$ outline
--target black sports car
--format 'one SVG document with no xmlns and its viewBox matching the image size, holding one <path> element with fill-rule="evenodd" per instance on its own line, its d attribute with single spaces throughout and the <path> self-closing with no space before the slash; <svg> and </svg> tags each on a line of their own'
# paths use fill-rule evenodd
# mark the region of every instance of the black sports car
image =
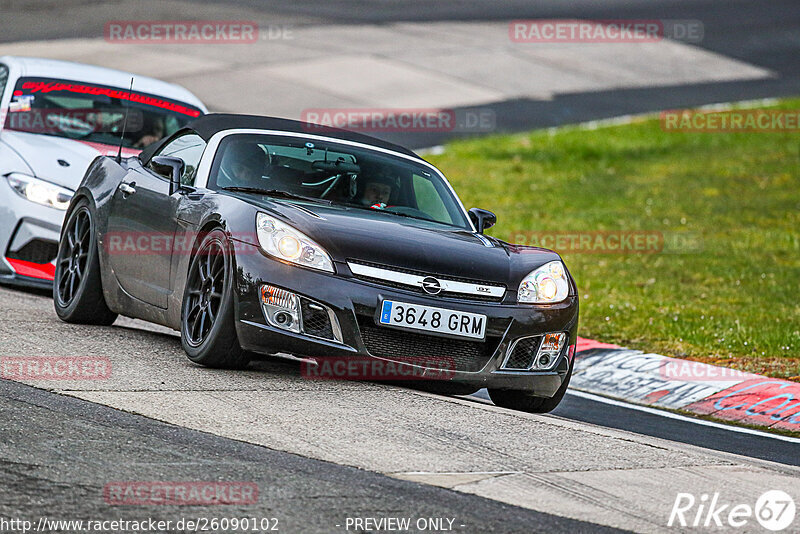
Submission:
<svg viewBox="0 0 800 534">
<path fill-rule="evenodd" d="M 294 121 L 265 117 L 212 114 L 201 118 L 134 158 L 99 157 L 93 162 L 71 202 L 60 241 L 54 285 L 55 309 L 66 322 L 110 325 L 120 313 L 180 330 L 184 349 L 192 361 L 206 366 L 242 368 L 257 354 L 290 354 L 319 362 L 326 360 L 380 362 L 382 370 L 406 365 L 415 379 L 431 378 L 441 391 L 464 394 L 486 387 L 497 405 L 535 412 L 550 412 L 562 399 L 571 375 L 578 320 L 578 299 L 575 284 L 558 255 L 550 250 L 509 244 L 482 233 L 497 220 L 491 212 L 477 209 L 466 210 L 441 172 L 408 149 L 363 135 Z"/>
</svg>

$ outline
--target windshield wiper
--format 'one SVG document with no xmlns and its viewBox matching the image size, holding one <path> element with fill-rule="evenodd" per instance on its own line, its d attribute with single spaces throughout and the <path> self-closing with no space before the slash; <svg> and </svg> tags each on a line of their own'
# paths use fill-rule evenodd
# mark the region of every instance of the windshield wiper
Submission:
<svg viewBox="0 0 800 534">
<path fill-rule="evenodd" d="M 234 187 L 223 187 L 222 189 L 226 191 L 248 193 L 259 194 L 272 197 L 294 200 L 300 200 L 331 205 L 331 200 L 305 196 L 281 190 L 273 189 L 264 189 L 253 187 L 232 186 Z"/>
<path fill-rule="evenodd" d="M 383 213 L 401 217 L 441 224 L 448 224 L 446 223 L 442 223 L 433 219 L 416 216 L 403 213 L 395 212 L 386 210 L 376 209 L 366 206 L 356 204 L 344 203 L 340 205 L 350 208 L 370 211 L 371 212 Z"/>
</svg>

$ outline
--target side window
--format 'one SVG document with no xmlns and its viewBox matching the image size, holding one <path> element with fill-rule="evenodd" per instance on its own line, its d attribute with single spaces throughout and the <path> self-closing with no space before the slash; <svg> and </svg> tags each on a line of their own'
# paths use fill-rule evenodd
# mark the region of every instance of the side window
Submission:
<svg viewBox="0 0 800 534">
<path fill-rule="evenodd" d="M 181 178 L 182 185 L 192 186 L 195 182 L 197 168 L 206 146 L 205 142 L 199 135 L 192 133 L 188 133 L 173 140 L 159 150 L 156 156 L 171 156 L 181 158 L 185 164 L 184 171 Z"/>
<path fill-rule="evenodd" d="M 0 64 L 0 101 L 4 93 L 4 90 L 8 80 L 9 70 L 4 64 Z"/>
</svg>

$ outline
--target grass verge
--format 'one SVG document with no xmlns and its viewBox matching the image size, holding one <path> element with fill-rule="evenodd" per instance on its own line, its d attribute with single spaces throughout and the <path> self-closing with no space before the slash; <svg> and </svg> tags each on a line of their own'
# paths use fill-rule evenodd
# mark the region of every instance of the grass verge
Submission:
<svg viewBox="0 0 800 534">
<path fill-rule="evenodd" d="M 800 379 L 800 136 L 796 133 L 693 133 L 664 131 L 657 117 L 628 124 L 593 129 L 571 127 L 449 143 L 443 154 L 427 157 L 448 176 L 467 207 L 478 206 L 497 212 L 498 224 L 487 232 L 512 243 L 535 244 L 562 236 L 589 236 L 590 247 L 557 247 L 578 284 L 581 302 L 580 335 L 661 354 L 707 362 L 776 377 Z M 615 235 L 637 235 L 656 237 L 658 245 L 609 254 Z M 800 98 L 781 101 L 775 108 L 800 110 Z"/>
</svg>

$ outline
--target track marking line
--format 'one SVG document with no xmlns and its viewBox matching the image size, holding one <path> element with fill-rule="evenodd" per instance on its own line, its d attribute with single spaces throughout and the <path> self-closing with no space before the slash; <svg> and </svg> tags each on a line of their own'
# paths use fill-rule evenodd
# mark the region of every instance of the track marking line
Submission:
<svg viewBox="0 0 800 534">
<path fill-rule="evenodd" d="M 752 429 L 704 420 L 673 413 L 668 411 L 657 409 L 617 400 L 577 390 L 571 389 L 566 393 L 578 397 L 606 404 L 625 408 L 695 424 L 705 426 L 767 438 L 774 439 L 791 443 L 800 444 L 800 438 L 796 438 L 754 430 Z"/>
</svg>

